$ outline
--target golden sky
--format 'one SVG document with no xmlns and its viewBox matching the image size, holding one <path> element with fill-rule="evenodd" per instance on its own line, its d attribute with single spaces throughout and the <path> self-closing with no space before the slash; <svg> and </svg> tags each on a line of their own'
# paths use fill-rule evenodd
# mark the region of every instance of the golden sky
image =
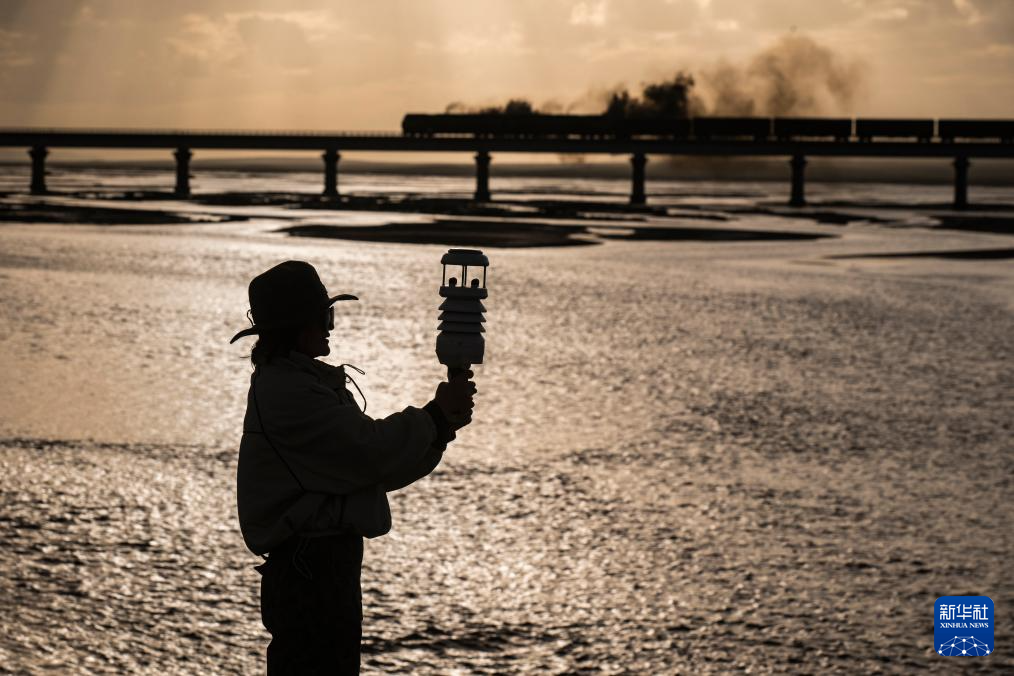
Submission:
<svg viewBox="0 0 1014 676">
<path fill-rule="evenodd" d="M 694 73 L 703 96 L 718 74 L 730 70 L 749 78 L 758 55 L 796 37 L 813 42 L 821 51 L 797 56 L 803 60 L 823 55 L 852 80 L 848 98 L 821 100 L 819 113 L 853 115 L 1014 117 L 1014 0 L 264 0 L 244 2 L 224 0 L 0 0 L 0 126 L 33 125 L 78 126 L 396 130 L 405 111 L 439 112 L 449 103 L 491 104 L 516 96 L 590 113 L 610 88 L 667 77 L 682 69 Z"/>
</svg>

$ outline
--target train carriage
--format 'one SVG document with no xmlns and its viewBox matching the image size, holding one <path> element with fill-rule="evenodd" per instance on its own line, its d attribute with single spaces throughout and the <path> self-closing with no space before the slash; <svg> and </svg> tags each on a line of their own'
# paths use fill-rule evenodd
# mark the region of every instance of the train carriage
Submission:
<svg viewBox="0 0 1014 676">
<path fill-rule="evenodd" d="M 1014 120 L 984 119 L 941 119 L 938 123 L 938 135 L 943 142 L 953 142 L 957 140 L 998 140 L 1005 143 L 1014 143 Z"/>
<path fill-rule="evenodd" d="M 586 138 L 608 137 L 613 135 L 613 126 L 608 118 L 602 115 L 550 115 L 537 114 L 525 116 L 518 116 L 517 124 L 532 137 L 541 138 L 567 138 L 571 137 Z"/>
<path fill-rule="evenodd" d="M 687 139 L 690 134 L 690 120 L 686 118 L 666 117 L 648 117 L 622 118 L 615 121 L 616 129 L 625 137 L 659 137 L 676 140 Z"/>
<path fill-rule="evenodd" d="M 752 139 L 758 141 L 766 141 L 771 132 L 771 119 L 764 117 L 698 117 L 693 119 L 692 125 L 693 133 L 696 139 L 701 140 L 721 139 L 728 140 Z"/>
<path fill-rule="evenodd" d="M 864 119 L 860 118 L 855 121 L 855 134 L 860 141 L 869 142 L 875 139 L 912 139 L 922 142 L 928 142 L 933 138 L 935 130 L 934 119 L 900 119 L 896 118 Z"/>
<path fill-rule="evenodd" d="M 402 129 L 404 135 L 422 137 L 455 135 L 482 138 L 561 138 L 573 137 L 587 138 L 608 137 L 616 135 L 616 123 L 606 116 L 521 114 L 495 114 L 408 114 L 403 118 Z"/>
<path fill-rule="evenodd" d="M 773 134 L 779 141 L 786 141 L 796 139 L 832 139 L 839 142 L 848 141 L 852 134 L 853 122 L 851 118 L 823 118 L 801 117 L 776 117 L 773 121 Z"/>
</svg>

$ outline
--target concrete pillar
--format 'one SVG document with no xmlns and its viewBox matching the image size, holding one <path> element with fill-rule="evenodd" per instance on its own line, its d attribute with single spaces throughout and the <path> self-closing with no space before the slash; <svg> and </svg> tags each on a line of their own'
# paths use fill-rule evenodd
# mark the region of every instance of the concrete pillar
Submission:
<svg viewBox="0 0 1014 676">
<path fill-rule="evenodd" d="M 632 178 L 630 201 L 630 205 L 646 205 L 645 179 L 645 168 L 647 160 L 643 153 L 636 153 L 631 156 Z"/>
<path fill-rule="evenodd" d="M 475 155 L 476 169 L 476 186 L 474 200 L 478 202 L 487 202 L 491 200 L 489 185 L 489 170 L 491 159 L 490 154 L 484 150 L 479 152 Z"/>
<path fill-rule="evenodd" d="M 47 192 L 46 179 L 45 160 L 48 154 L 48 149 L 42 146 L 36 146 L 27 151 L 32 160 L 32 171 L 30 188 L 31 194 L 44 194 Z"/>
<path fill-rule="evenodd" d="M 189 169 L 192 153 L 188 147 L 180 147 L 173 153 L 176 160 L 176 175 L 175 196 L 182 198 L 186 198 L 190 196 L 190 171 Z"/>
<path fill-rule="evenodd" d="M 955 170 L 954 187 L 954 207 L 958 209 L 962 209 L 968 206 L 968 170 L 971 163 L 966 156 L 959 156 L 954 159 L 953 165 Z"/>
<path fill-rule="evenodd" d="M 800 155 L 794 155 L 790 161 L 791 171 L 791 193 L 789 205 L 798 207 L 805 206 L 806 202 L 805 197 L 805 169 L 807 162 L 804 156 Z"/>
<path fill-rule="evenodd" d="M 337 198 L 339 194 L 338 189 L 338 166 L 341 156 L 337 149 L 329 148 L 322 155 L 325 167 L 323 195 L 328 198 Z"/>
</svg>

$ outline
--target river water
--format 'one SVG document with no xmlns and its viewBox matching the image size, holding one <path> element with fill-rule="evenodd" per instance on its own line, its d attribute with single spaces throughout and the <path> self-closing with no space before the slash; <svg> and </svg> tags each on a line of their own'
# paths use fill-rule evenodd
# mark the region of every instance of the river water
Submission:
<svg viewBox="0 0 1014 676">
<path fill-rule="evenodd" d="M 929 229 L 915 204 L 946 200 L 941 188 L 902 186 L 813 186 L 815 199 L 905 200 L 912 213 L 891 209 L 894 224 L 856 221 L 844 227 L 728 209 L 783 198 L 784 185 L 666 184 L 655 203 L 704 204 L 737 227 L 835 235 L 818 241 L 609 241 L 597 246 L 490 250 L 487 362 L 475 369 L 479 392 L 474 424 L 462 432 L 433 476 L 392 496 L 393 533 L 367 543 L 364 568 L 364 672 L 421 674 L 802 672 L 806 673 L 953 672 L 957 659 L 937 657 L 932 647 L 932 602 L 941 595 L 987 594 L 997 606 L 997 653 L 959 663 L 965 670 L 1013 669 L 1011 561 L 1014 280 L 1010 259 L 830 258 L 842 254 L 1010 248 L 1010 236 Z M 250 369 L 246 346 L 227 341 L 244 323 L 250 277 L 287 258 L 313 261 L 330 292 L 355 292 L 363 302 L 339 308 L 329 362 L 358 364 L 371 415 L 426 403 L 443 373 L 433 354 L 442 246 L 291 238 L 274 231 L 296 218 L 269 208 L 234 207 L 250 221 L 175 225 L 0 225 L 0 673 L 257 673 L 267 637 L 259 621 L 257 559 L 243 548 L 235 515 L 235 461 Z M 195 190 L 317 190 L 318 175 L 206 173 Z M 623 182 L 506 179 L 493 185 L 520 200 L 553 190 L 622 201 Z M 469 191 L 468 179 L 352 175 L 342 188 L 384 192 Z M 62 189 L 150 187 L 165 176 L 110 171 L 56 176 Z M 302 221 L 383 223 L 383 213 L 303 213 Z M 0 188 L 21 190 L 24 172 L 7 169 Z M 992 189 L 989 201 L 1014 203 L 1010 190 Z M 681 224 L 679 217 L 652 217 L 647 225 Z"/>
</svg>

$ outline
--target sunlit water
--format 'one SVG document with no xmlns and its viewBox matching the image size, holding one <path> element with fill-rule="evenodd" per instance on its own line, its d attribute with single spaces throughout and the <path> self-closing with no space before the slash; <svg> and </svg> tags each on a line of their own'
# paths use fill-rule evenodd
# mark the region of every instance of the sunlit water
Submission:
<svg viewBox="0 0 1014 676">
<path fill-rule="evenodd" d="M 861 224 L 839 227 L 767 216 L 743 216 L 731 225 L 832 233 L 835 239 L 800 242 L 618 242 L 563 249 L 490 250 L 487 363 L 475 369 L 479 393 L 475 417 L 432 476 L 392 497 L 396 523 L 391 535 L 368 542 L 363 576 L 365 595 L 364 671 L 368 673 L 699 673 L 737 670 L 863 673 L 955 669 L 932 651 L 932 601 L 944 594 L 984 594 L 996 602 L 998 647 L 1011 642 L 1012 390 L 1014 379 L 1014 275 L 1009 261 L 827 259 L 841 253 L 1011 247 L 1007 236 Z M 341 307 L 328 362 L 352 362 L 368 371 L 360 381 L 375 416 L 428 401 L 443 373 L 433 356 L 442 247 L 287 238 L 273 231 L 298 217 L 266 210 L 250 222 L 178 226 L 0 225 L 0 513 L 0 672 L 257 673 L 267 638 L 259 621 L 257 559 L 243 548 L 235 516 L 235 458 L 249 374 L 248 346 L 227 342 L 244 323 L 250 277 L 287 258 L 311 260 L 332 292 L 355 292 L 363 302 Z M 657 184 L 655 202 L 724 205 L 783 199 L 784 185 Z M 317 190 L 319 175 L 207 173 L 195 179 L 194 190 Z M 814 199 L 945 201 L 947 190 L 936 186 L 815 186 Z M 349 176 L 343 190 L 469 193 L 471 182 L 463 178 Z M 50 178 L 59 189 L 167 188 L 163 173 L 65 172 Z M 624 200 L 624 182 L 502 179 L 493 188 L 532 196 L 559 188 Z M 962 667 L 1013 668 L 1009 650 Z M 23 171 L 0 173 L 0 190 L 23 189 Z M 1014 202 L 1009 190 L 981 189 L 991 202 Z M 329 219 L 384 222 L 388 215 L 330 215 Z"/>
</svg>

